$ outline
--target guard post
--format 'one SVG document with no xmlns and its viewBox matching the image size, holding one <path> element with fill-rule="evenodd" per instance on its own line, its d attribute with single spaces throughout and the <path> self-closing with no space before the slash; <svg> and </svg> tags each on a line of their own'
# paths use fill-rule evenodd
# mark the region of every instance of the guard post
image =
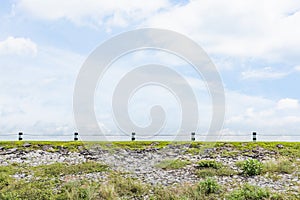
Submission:
<svg viewBox="0 0 300 200">
<path fill-rule="evenodd" d="M 135 137 L 136 133 L 135 135 L 135 132 L 132 132 L 132 135 L 131 140 L 134 141 L 135 141 L 136 138 Z"/>
<path fill-rule="evenodd" d="M 22 135 L 23 137 L 23 133 L 21 132 L 19 132 L 18 135 L 18 137 L 19 135 L 18 140 L 21 141 L 23 140 Z"/>
<path fill-rule="evenodd" d="M 191 141 L 195 141 L 195 132 L 192 132 L 191 135 Z"/>
<path fill-rule="evenodd" d="M 256 135 L 257 137 L 257 133 L 255 132 L 253 132 L 252 136 L 253 134 L 253 142 L 256 142 L 257 138 Z"/>
<path fill-rule="evenodd" d="M 75 132 L 74 135 L 74 141 L 78 141 L 78 132 Z"/>
</svg>

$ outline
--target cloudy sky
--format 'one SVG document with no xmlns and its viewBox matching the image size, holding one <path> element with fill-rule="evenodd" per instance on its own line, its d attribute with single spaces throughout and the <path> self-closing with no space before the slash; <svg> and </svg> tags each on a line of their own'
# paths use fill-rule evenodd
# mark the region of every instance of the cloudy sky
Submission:
<svg viewBox="0 0 300 200">
<path fill-rule="evenodd" d="M 36 139 L 35 135 L 54 135 L 42 138 L 69 138 L 76 129 L 73 117 L 73 92 L 78 73 L 87 56 L 99 45 L 113 36 L 129 30 L 146 27 L 168 29 L 185 35 L 198 43 L 207 53 L 218 69 L 225 88 L 226 104 L 226 115 L 222 132 L 223 138 L 249 140 L 253 131 L 257 131 L 261 140 L 300 140 L 300 89 L 300 2 L 292 0 L 279 0 L 275 2 L 270 0 L 236 1 L 207 0 L 191 1 L 160 0 L 146 1 L 104 1 L 90 0 L 86 1 L 48 0 L 41 1 L 33 0 L 9 0 L 0 2 L 0 139 L 16 139 L 8 135 L 21 131 L 34 135 L 27 138 Z M 144 51 L 135 53 L 117 61 L 99 83 L 95 96 L 95 110 L 100 127 L 107 133 L 116 132 L 110 106 L 110 95 L 114 87 L 126 69 L 153 61 L 169 66 L 185 77 L 192 85 L 198 99 L 200 116 L 198 134 L 206 133 L 211 117 L 211 102 L 200 76 L 195 76 L 189 67 L 179 68 L 184 64 L 181 60 L 161 52 Z M 145 112 L 151 104 L 161 104 L 166 107 L 167 118 L 165 133 L 172 133 L 177 129 L 180 122 L 180 109 L 176 109 L 176 99 L 163 89 L 154 86 L 146 88 L 133 96 L 130 114 L 133 121 L 142 126 L 149 124 L 149 113 Z"/>
</svg>

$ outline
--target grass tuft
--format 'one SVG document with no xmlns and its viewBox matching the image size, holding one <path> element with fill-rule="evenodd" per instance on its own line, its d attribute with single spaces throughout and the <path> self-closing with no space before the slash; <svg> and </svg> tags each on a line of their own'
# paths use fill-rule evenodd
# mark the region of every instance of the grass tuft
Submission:
<svg viewBox="0 0 300 200">
<path fill-rule="evenodd" d="M 187 165 L 191 163 L 190 162 L 185 160 L 173 159 L 166 159 L 168 160 L 164 160 L 155 165 L 155 167 L 167 170 L 174 169 L 178 169 L 183 168 Z"/>
</svg>

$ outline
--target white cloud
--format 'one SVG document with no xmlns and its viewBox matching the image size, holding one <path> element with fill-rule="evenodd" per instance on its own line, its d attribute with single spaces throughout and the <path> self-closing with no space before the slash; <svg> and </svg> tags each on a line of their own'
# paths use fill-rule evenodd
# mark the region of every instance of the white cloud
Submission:
<svg viewBox="0 0 300 200">
<path fill-rule="evenodd" d="M 292 0 L 280 0 L 275 3 L 270 0 L 261 1 L 257 0 L 246 2 L 238 2 L 234 0 L 225 1 L 219 0 L 212 1 L 208 0 L 201 1 L 192 1 L 182 6 L 178 6 L 167 11 L 158 13 L 154 16 L 148 19 L 145 25 L 152 27 L 166 28 L 180 32 L 189 36 L 204 46 L 209 53 L 213 53 L 231 56 L 248 57 L 259 57 L 265 59 L 281 59 L 286 56 L 292 57 L 294 59 L 299 59 L 300 43 L 300 28 L 299 24 L 300 18 L 300 12 L 296 12 L 300 9 L 300 3 Z"/>
<path fill-rule="evenodd" d="M 284 99 L 279 100 L 277 104 L 277 108 L 280 110 L 287 109 L 298 109 L 299 107 L 299 101 L 295 99 L 286 98 Z"/>
<path fill-rule="evenodd" d="M 77 72 L 81 64 L 84 60 L 83 56 L 70 52 L 52 48 L 40 47 L 39 52 L 34 59 L 25 59 L 21 58 L 15 59 L 0 59 L 0 116 L 1 120 L 0 125 L 0 135 L 10 133 L 16 134 L 19 131 L 24 131 L 24 133 L 52 135 L 55 134 L 61 135 L 66 134 L 72 134 L 75 128 L 72 113 L 72 102 L 73 90 Z M 44 137 L 34 137 L 31 139 L 56 139 L 52 137 L 46 138 Z M 13 137 L 3 139 L 15 139 L 15 134 Z M 72 139 L 72 136 L 68 138 Z"/>
<path fill-rule="evenodd" d="M 34 42 L 27 38 L 17 38 L 9 36 L 6 40 L 2 41 L 0 41 L 0 55 L 28 55 L 35 56 L 37 53 L 37 46 Z"/>
<path fill-rule="evenodd" d="M 77 0 L 70 1 L 66 0 L 47 0 L 42 2 L 35 0 L 22 0 L 17 3 L 16 9 L 24 12 L 38 18 L 49 20 L 66 19 L 78 25 L 88 25 L 96 27 L 103 25 L 110 27 L 112 26 L 119 27 L 125 27 L 130 23 L 137 22 L 150 16 L 161 9 L 168 7 L 171 4 L 166 0 L 143 1 L 135 0 L 131 1 L 117 0 L 113 1 L 97 0 L 89 0 L 85 1 Z"/>
<path fill-rule="evenodd" d="M 288 72 L 281 72 L 275 71 L 270 67 L 264 67 L 266 68 L 258 69 L 254 69 L 242 72 L 241 75 L 242 75 L 242 79 L 263 79 L 261 80 L 268 79 L 279 79 L 284 77 L 288 75 L 290 73 Z"/>
<path fill-rule="evenodd" d="M 259 133 L 260 137 L 266 140 L 278 140 L 278 139 L 299 141 L 300 137 L 293 137 L 293 134 L 299 133 L 300 129 L 298 125 L 300 121 L 300 109 L 299 105 L 298 100 L 289 98 L 283 99 L 276 101 L 261 97 L 250 96 L 243 94 L 231 91 L 227 91 L 226 95 L 227 99 L 227 107 L 226 118 L 224 128 L 228 134 L 230 133 L 234 135 L 245 134 L 251 136 L 251 132 L 256 131 Z M 283 137 L 277 137 L 279 136 L 285 136 Z M 250 139 L 252 137 L 247 137 Z M 240 139 L 239 137 L 236 139 Z"/>
<path fill-rule="evenodd" d="M 297 66 L 293 68 L 295 69 L 293 70 L 300 71 L 300 66 Z"/>
<path fill-rule="evenodd" d="M 30 0 L 22 0 L 17 2 L 15 12 L 24 13 L 40 19 L 53 20 L 66 19 L 78 25 L 88 25 L 94 27 L 105 27 L 108 32 L 113 27 L 126 27 L 131 26 L 164 28 L 180 32 L 194 39 L 210 53 L 226 56 L 249 57 L 257 57 L 269 60 L 299 60 L 300 44 L 300 26 L 298 25 L 300 20 L 300 2 L 289 0 L 279 0 L 276 4 L 271 0 L 257 0 L 246 2 L 214 0 L 191 1 L 185 4 L 174 5 L 170 1 L 166 0 L 143 1 L 135 0 L 130 2 L 121 0 L 111 1 L 105 1 L 89 0 L 84 2 L 79 0 L 71 1 L 48 0 L 44 1 Z"/>
</svg>

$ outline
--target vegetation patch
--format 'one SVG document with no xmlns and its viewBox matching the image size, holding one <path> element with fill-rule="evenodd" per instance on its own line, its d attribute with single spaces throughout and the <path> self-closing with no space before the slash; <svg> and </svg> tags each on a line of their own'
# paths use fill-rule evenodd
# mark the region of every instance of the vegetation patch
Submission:
<svg viewBox="0 0 300 200">
<path fill-rule="evenodd" d="M 267 189 L 256 186 L 254 186 L 249 184 L 245 184 L 239 189 L 235 190 L 228 195 L 226 199 L 231 200 L 266 200 L 270 199 L 274 200 L 279 199 L 277 200 L 282 199 L 284 198 L 281 195 L 272 193 Z"/>
<path fill-rule="evenodd" d="M 108 170 L 108 166 L 100 163 L 90 161 L 88 162 L 82 163 L 75 165 L 68 164 L 66 163 L 56 163 L 48 165 L 45 165 L 34 167 L 30 170 L 33 171 L 36 176 L 44 177 L 49 176 L 53 177 L 57 177 L 65 175 L 76 174 L 84 174 L 89 173 L 106 171 Z"/>
<path fill-rule="evenodd" d="M 205 169 L 200 169 L 196 171 L 196 175 L 201 178 L 203 178 L 217 176 L 217 170 L 216 170 L 212 168 L 203 168 Z"/>
<path fill-rule="evenodd" d="M 292 161 L 286 158 L 280 158 L 274 161 L 269 161 L 264 163 L 263 165 L 264 167 L 263 172 L 266 173 L 273 173 L 275 172 L 285 174 L 290 174 L 296 171 L 297 169 L 297 168 Z"/>
<path fill-rule="evenodd" d="M 164 160 L 155 165 L 155 167 L 167 170 L 174 169 L 178 169 L 183 168 L 187 165 L 191 163 L 190 162 L 185 160 L 173 159 L 167 159 L 165 160 Z"/>
<path fill-rule="evenodd" d="M 132 141 L 130 142 L 113 142 L 111 143 L 113 148 L 128 149 L 135 150 L 139 150 L 153 148 L 159 148 L 157 149 L 163 148 L 172 143 L 173 142 L 166 142 L 162 141 L 158 142 L 146 141 Z"/>
<path fill-rule="evenodd" d="M 263 168 L 263 164 L 259 161 L 255 159 L 248 159 L 242 163 L 242 168 L 241 166 L 243 173 L 244 174 L 248 176 L 252 176 L 259 175 L 262 173 Z"/>
<path fill-rule="evenodd" d="M 110 178 L 109 183 L 113 185 L 114 185 L 114 189 L 118 195 L 128 197 L 141 197 L 146 194 L 148 193 L 149 187 L 149 186 L 136 179 L 130 178 L 125 178 L 121 176 L 118 176 L 114 175 Z"/>
<path fill-rule="evenodd" d="M 197 162 L 197 164 L 196 169 L 197 167 L 196 173 L 198 177 L 203 178 L 215 176 L 231 176 L 235 174 L 237 174 L 237 172 L 227 166 L 226 166 L 221 163 L 214 160 L 201 160 Z"/>
<path fill-rule="evenodd" d="M 259 148 L 274 152 L 276 154 L 283 156 L 287 156 L 295 158 L 300 158 L 300 142 L 215 142 L 179 142 L 157 141 L 146 141 L 112 142 L 93 142 L 71 141 L 64 142 L 38 141 L 0 141 L 0 147 L 7 149 L 13 148 L 24 149 L 40 149 L 42 146 L 47 145 L 51 146 L 54 150 L 58 150 L 63 147 L 71 151 L 78 151 L 80 147 L 84 146 L 86 148 L 95 147 L 99 146 L 99 147 L 112 149 L 113 148 L 134 149 L 138 150 L 152 148 L 163 148 L 169 145 L 177 146 L 184 145 L 190 145 L 186 152 L 188 153 L 197 154 L 204 152 L 208 149 L 213 149 L 209 154 L 223 153 L 224 156 L 234 156 L 243 154 L 251 154 L 248 150 Z M 28 143 L 32 146 L 29 147 L 24 147 L 23 145 Z M 229 152 L 226 148 L 230 149 Z"/>
<path fill-rule="evenodd" d="M 54 141 L 56 142 L 48 141 L 17 141 L 5 142 L 1 141 L 0 144 L 0 145 L 2 148 L 7 149 L 16 148 L 20 150 L 35 150 L 40 149 L 44 146 L 50 146 L 52 151 L 57 151 L 63 148 L 67 149 L 70 151 L 72 151 L 77 152 L 80 146 L 82 146 L 86 143 L 78 141 L 63 142 L 65 141 Z M 25 145 L 28 144 L 28 146 Z"/>
<path fill-rule="evenodd" d="M 206 168 L 221 169 L 219 168 L 223 167 L 222 163 L 218 162 L 214 160 L 201 160 L 197 162 L 197 168 Z"/>
<path fill-rule="evenodd" d="M 206 195 L 212 194 L 213 193 L 217 193 L 221 191 L 221 186 L 217 183 L 215 179 L 209 178 L 205 179 L 204 181 L 200 182 L 198 187 L 201 192 L 202 193 Z"/>
</svg>

